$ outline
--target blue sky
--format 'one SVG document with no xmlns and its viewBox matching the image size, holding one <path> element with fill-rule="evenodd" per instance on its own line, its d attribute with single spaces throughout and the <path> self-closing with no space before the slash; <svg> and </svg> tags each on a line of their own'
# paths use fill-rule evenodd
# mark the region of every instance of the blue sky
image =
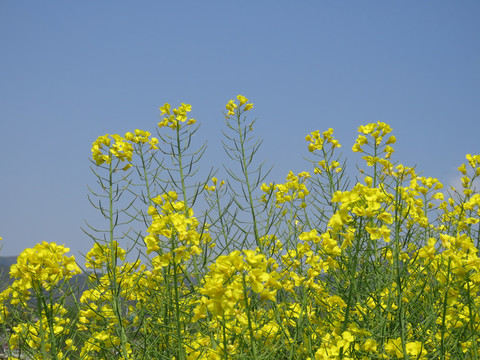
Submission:
<svg viewBox="0 0 480 360">
<path fill-rule="evenodd" d="M 380 121 L 390 124 L 397 138 L 393 159 L 408 165 L 417 165 L 419 170 L 446 183 L 458 181 L 457 169 L 467 153 L 480 154 L 480 2 L 476 1 L 158 1 L 48 2 L 0 1 L 0 127 L 2 146 L 0 185 L 0 234 L 4 239 L 0 256 L 15 255 L 41 241 L 51 241 L 69 246 L 74 254 L 88 251 L 92 243 L 80 229 L 85 220 L 94 221 L 99 216 L 87 202 L 87 185 L 96 182 L 89 169 L 90 147 L 97 136 L 107 133 L 123 133 L 138 128 L 153 132 L 159 119 L 158 107 L 167 102 L 175 105 L 181 102 L 192 104 L 192 115 L 201 125 L 197 138 L 208 141 L 208 163 L 219 168 L 226 159 L 220 141 L 225 102 L 239 94 L 245 95 L 254 103 L 255 131 L 264 141 L 259 157 L 276 166 L 270 181 L 281 181 L 288 171 L 310 170 L 303 158 L 308 155 L 304 138 L 311 131 L 333 128 L 347 158 L 359 159 L 350 151 L 359 125 Z"/>
</svg>

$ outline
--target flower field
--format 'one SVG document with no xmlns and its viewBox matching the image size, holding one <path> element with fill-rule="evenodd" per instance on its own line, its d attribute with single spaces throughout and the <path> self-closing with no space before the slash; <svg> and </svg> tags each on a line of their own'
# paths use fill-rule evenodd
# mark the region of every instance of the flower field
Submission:
<svg viewBox="0 0 480 360">
<path fill-rule="evenodd" d="M 332 129 L 312 132 L 305 137 L 312 167 L 298 174 L 289 171 L 283 184 L 268 182 L 269 171 L 255 161 L 262 142 L 254 136 L 253 123 L 247 119 L 254 106 L 242 95 L 226 104 L 223 147 L 234 165 L 225 166 L 225 179 L 218 178 L 215 169 L 202 178 L 198 168 L 206 147 L 196 145 L 193 137 L 199 126 L 188 114 L 192 107 L 184 103 L 173 109 L 168 103 L 160 108 L 162 118 L 155 130 L 156 136 L 144 130 L 98 137 L 92 145 L 92 171 L 97 182 L 88 197 L 103 219 L 103 228 L 89 226 L 84 230 L 92 240 L 92 248 L 82 261 L 69 256 L 67 246 L 44 242 L 22 252 L 9 272 L 14 282 L 0 294 L 0 331 L 8 345 L 9 359 L 167 359 L 171 360 L 284 359 L 480 359 L 480 257 L 480 195 L 473 184 L 480 175 L 480 155 L 469 155 L 458 169 L 462 176 L 461 188 L 444 189 L 438 179 L 421 176 L 416 169 L 393 161 L 395 138 L 389 125 L 379 122 L 360 126 L 352 151 L 363 159 L 355 179 L 347 179 L 346 163 Z M 87 286 L 79 291 L 73 280 L 78 273 L 88 276 Z"/>
</svg>

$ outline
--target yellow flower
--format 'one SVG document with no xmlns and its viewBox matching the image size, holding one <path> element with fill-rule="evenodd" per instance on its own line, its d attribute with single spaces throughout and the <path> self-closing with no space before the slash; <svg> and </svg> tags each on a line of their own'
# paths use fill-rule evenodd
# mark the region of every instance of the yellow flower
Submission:
<svg viewBox="0 0 480 360">
<path fill-rule="evenodd" d="M 328 223 L 328 226 L 331 227 L 334 231 L 339 229 L 343 227 L 349 219 L 350 217 L 347 210 L 339 210 L 331 217 Z"/>
<path fill-rule="evenodd" d="M 152 137 L 149 143 L 150 145 L 150 150 L 157 150 L 159 149 L 157 145 L 158 145 L 158 141 L 159 142 L 157 138 Z"/>
<path fill-rule="evenodd" d="M 255 251 L 251 250 L 245 250 L 243 251 L 246 256 L 246 260 L 250 265 L 253 268 L 261 266 L 259 265 L 263 263 L 264 263 L 265 257 L 263 254 L 257 254 Z"/>
<path fill-rule="evenodd" d="M 144 241 L 147 247 L 147 254 L 149 254 L 152 252 L 157 251 L 160 249 L 159 244 L 159 238 L 151 234 L 148 234 L 144 239 Z"/>
<path fill-rule="evenodd" d="M 212 192 L 215 191 L 217 185 L 218 179 L 216 177 L 212 177 L 213 186 L 205 185 L 204 188 L 205 189 Z M 219 185 L 221 188 L 225 183 L 225 181 L 221 181 Z"/>
<path fill-rule="evenodd" d="M 66 347 L 73 351 L 75 351 L 77 349 L 76 346 L 73 345 L 73 340 L 71 339 L 67 339 L 65 342 Z"/>
<path fill-rule="evenodd" d="M 228 103 L 227 102 L 226 108 L 228 111 L 227 115 L 234 115 L 234 111 L 237 107 L 237 106 L 232 98 Z"/>
<path fill-rule="evenodd" d="M 165 104 L 164 106 L 159 108 L 161 111 L 161 115 L 165 114 L 170 115 L 170 111 L 171 107 L 170 104 L 166 103 Z"/>
<path fill-rule="evenodd" d="M 182 123 L 187 122 L 187 125 L 195 124 L 195 119 L 188 119 L 187 112 L 190 112 L 192 107 L 188 104 L 181 103 L 181 107 L 175 108 L 170 111 L 171 108 L 169 104 L 165 104 L 164 106 L 160 108 L 161 112 L 161 115 L 166 115 L 158 125 L 160 128 L 165 127 L 169 127 L 174 130 L 180 127 Z M 173 112 L 173 114 L 170 113 Z"/>
<path fill-rule="evenodd" d="M 347 346 L 355 340 L 355 339 L 352 334 L 348 331 L 344 331 L 342 334 L 342 338 L 338 340 L 336 346 L 339 348 L 345 347 Z"/>
<path fill-rule="evenodd" d="M 388 145 L 388 144 L 392 144 L 396 143 L 396 137 L 394 135 L 390 136 L 390 137 L 385 144 Z"/>
<path fill-rule="evenodd" d="M 375 353 L 377 350 L 378 345 L 376 341 L 372 339 L 367 339 L 362 346 L 362 349 L 365 351 Z"/>
<path fill-rule="evenodd" d="M 31 288 L 35 282 L 39 282 L 44 286 L 46 290 L 50 290 L 55 285 L 63 279 L 69 279 L 74 275 L 78 274 L 82 271 L 76 264 L 73 256 L 69 257 L 63 255 L 70 250 L 64 246 L 53 243 L 43 242 L 25 250 L 17 257 L 17 263 L 11 266 L 10 271 L 10 276 L 18 278 L 19 282 L 23 282 L 25 288 Z"/>
<path fill-rule="evenodd" d="M 247 104 L 246 104 L 244 108 L 245 111 L 248 111 L 252 109 L 253 108 L 253 104 L 251 103 Z"/>
<path fill-rule="evenodd" d="M 355 152 L 363 152 L 363 150 L 358 143 L 355 143 L 352 148 L 352 151 Z"/>
<path fill-rule="evenodd" d="M 405 347 L 406 347 L 407 354 L 413 356 L 417 358 L 423 357 L 427 355 L 427 351 L 423 348 L 423 344 L 419 341 L 415 341 L 417 342 L 408 342 Z"/>
<path fill-rule="evenodd" d="M 126 133 L 126 139 L 116 134 L 110 136 L 116 141 L 111 145 L 111 140 L 108 134 L 98 137 L 96 141 L 92 145 L 92 157 L 95 161 L 97 165 L 101 165 L 104 163 L 110 164 L 112 159 L 112 155 L 122 161 L 126 160 L 131 161 L 133 153 L 133 149 L 132 145 L 128 142 L 127 138 L 135 139 L 132 133 Z M 104 146 L 110 147 L 110 150 L 106 154 L 102 153 L 103 147 Z M 130 168 L 127 166 L 124 170 Z"/>
<path fill-rule="evenodd" d="M 238 95 L 237 98 L 239 102 L 240 109 L 244 104 L 243 111 L 248 111 L 252 109 L 253 108 L 253 104 L 251 103 L 247 103 L 248 99 L 242 95 Z M 228 118 L 230 116 L 235 114 L 235 110 L 238 106 L 233 99 L 230 99 L 226 105 L 226 109 L 228 110 L 226 117 Z M 251 131 L 251 127 L 252 123 L 250 126 Z"/>
<path fill-rule="evenodd" d="M 237 98 L 239 101 L 240 106 L 246 104 L 248 101 L 249 100 L 245 97 L 241 95 L 238 95 Z"/>
<path fill-rule="evenodd" d="M 257 268 L 258 269 L 252 269 L 249 274 L 249 279 L 252 286 L 252 290 L 257 293 L 260 293 L 264 290 L 264 286 L 262 282 L 266 282 L 270 279 L 270 275 L 265 271 Z"/>
</svg>

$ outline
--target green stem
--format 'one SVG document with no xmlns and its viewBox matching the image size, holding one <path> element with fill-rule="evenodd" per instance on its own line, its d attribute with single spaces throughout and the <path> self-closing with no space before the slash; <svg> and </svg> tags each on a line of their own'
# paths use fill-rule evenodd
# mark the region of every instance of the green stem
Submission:
<svg viewBox="0 0 480 360">
<path fill-rule="evenodd" d="M 350 311 L 353 306 L 354 298 L 354 294 L 357 288 L 356 279 L 356 271 L 358 263 L 358 254 L 360 250 L 360 232 L 358 232 L 357 241 L 355 241 L 355 248 L 354 252 L 353 263 L 350 268 L 349 275 L 350 286 L 347 300 L 347 304 L 345 312 L 345 317 L 344 321 L 342 325 L 342 333 L 347 330 L 350 319 Z M 343 357 L 343 347 L 340 351 L 340 359 L 344 358 Z M 362 227 L 362 218 L 360 218 L 360 222 L 358 228 L 361 229 Z"/>
<path fill-rule="evenodd" d="M 140 152 L 139 153 L 142 164 L 143 173 L 145 184 L 145 185 L 147 192 L 147 196 L 149 201 L 149 205 L 153 205 L 152 196 L 150 190 L 150 186 L 148 178 L 148 175 L 145 162 L 144 155 L 143 150 L 142 152 L 143 147 L 141 145 L 140 150 Z"/>
<path fill-rule="evenodd" d="M 174 280 L 174 285 L 175 307 L 176 329 L 177 335 L 177 339 L 179 358 L 181 360 L 185 359 L 185 351 L 183 347 L 183 338 L 181 330 L 180 306 L 180 300 L 178 288 L 178 277 L 177 264 L 174 258 L 173 260 Z"/>
<path fill-rule="evenodd" d="M 115 246 L 114 231 L 115 225 L 113 219 L 114 206 L 113 193 L 113 174 L 115 170 L 111 161 L 109 167 L 109 220 L 110 224 L 109 235 L 110 259 L 110 264 L 106 267 L 110 266 L 110 269 L 107 268 L 108 273 L 111 278 L 110 285 L 110 290 L 112 294 L 112 309 L 117 318 L 118 323 L 117 326 L 117 331 L 120 338 L 123 358 L 128 359 L 128 354 L 126 346 L 127 339 L 122 317 L 122 309 L 119 296 L 117 289 L 117 247 Z"/>
<path fill-rule="evenodd" d="M 32 285 L 37 296 L 37 312 L 39 319 L 39 329 L 41 344 L 41 351 L 43 358 L 47 359 L 48 357 L 47 351 L 46 348 L 46 336 L 43 325 L 43 319 L 42 312 L 45 302 L 44 295 L 43 297 L 43 292 L 41 290 L 41 286 L 38 281 Z"/>
<path fill-rule="evenodd" d="M 248 327 L 250 338 L 250 344 L 253 354 L 253 359 L 255 360 L 257 359 L 257 355 L 256 346 L 254 340 L 254 336 L 252 324 L 251 314 L 248 294 L 247 291 L 247 287 L 245 277 L 245 273 L 242 274 L 243 286 L 244 294 L 246 310 L 248 322 Z"/>
<path fill-rule="evenodd" d="M 395 208 L 395 240 L 394 238 L 395 246 L 395 251 L 394 255 L 395 263 L 396 278 L 397 290 L 397 310 L 399 326 L 401 333 L 401 337 L 402 349 L 405 359 L 408 359 L 409 357 L 406 351 L 405 324 L 404 316 L 403 297 L 402 280 L 400 264 L 400 227 L 401 223 L 399 219 L 399 215 L 398 212 L 399 208 L 398 204 Z M 397 186 L 396 197 L 396 201 L 399 205 L 399 192 Z"/>
<path fill-rule="evenodd" d="M 241 149 L 241 163 L 242 169 L 244 173 L 247 187 L 248 197 L 249 204 L 254 228 L 254 235 L 256 244 L 260 249 L 261 253 L 263 253 L 263 246 L 260 241 L 259 236 L 257 225 L 256 215 L 254 210 L 252 192 L 250 181 L 248 174 L 248 169 L 247 171 L 248 166 L 245 154 L 245 147 L 244 140 L 242 136 L 241 115 L 242 114 L 239 109 L 236 114 L 237 118 L 238 132 L 240 141 Z"/>
<path fill-rule="evenodd" d="M 470 292 L 470 280 L 468 276 L 466 280 L 467 286 L 467 300 L 469 312 L 469 322 L 471 334 L 473 338 L 472 344 L 473 346 L 472 353 L 473 351 L 473 359 L 478 360 L 477 344 L 476 333 L 474 326 L 474 323 L 473 318 L 474 320 L 477 314 L 473 312 L 472 305 L 472 300 Z"/>
<path fill-rule="evenodd" d="M 451 259 L 449 259 L 448 262 L 447 273 L 446 284 L 444 292 L 445 292 L 443 302 L 442 320 L 441 337 L 441 342 L 440 346 L 441 354 L 441 359 L 444 360 L 446 359 L 445 342 L 445 338 L 446 314 L 447 310 L 448 294 L 450 283 L 450 277 Z"/>
<path fill-rule="evenodd" d="M 228 360 L 227 338 L 226 333 L 226 326 L 225 317 L 223 313 L 222 329 L 223 331 L 223 353 L 225 360 Z"/>
</svg>

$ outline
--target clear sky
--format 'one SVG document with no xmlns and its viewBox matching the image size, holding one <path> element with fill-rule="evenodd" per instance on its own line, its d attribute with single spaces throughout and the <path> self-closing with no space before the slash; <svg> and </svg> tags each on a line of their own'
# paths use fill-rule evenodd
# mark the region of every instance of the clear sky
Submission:
<svg viewBox="0 0 480 360">
<path fill-rule="evenodd" d="M 458 181 L 457 168 L 465 159 L 465 153 L 480 154 L 480 1 L 472 1 L 97 1 L 14 1 L 0 0 L 0 131 L 2 136 L 0 162 L 0 234 L 4 239 L 0 256 L 15 255 L 41 241 L 51 241 L 69 246 L 74 254 L 88 251 L 93 242 L 80 230 L 85 220 L 94 221 L 100 217 L 87 202 L 87 185 L 96 182 L 89 169 L 92 141 L 106 133 L 123 133 L 139 128 L 153 132 L 159 120 L 159 107 L 168 102 L 174 105 L 184 102 L 193 105 L 192 115 L 202 125 L 196 137 L 208 141 L 207 157 L 210 165 L 220 167 L 225 160 L 219 139 L 224 119 L 222 112 L 227 101 L 239 94 L 247 96 L 255 105 L 251 115 L 258 119 L 254 131 L 265 140 L 259 157 L 276 166 L 271 179 L 280 182 L 290 169 L 296 172 L 311 170 L 303 158 L 308 155 L 304 138 L 311 131 L 333 128 L 347 158 L 359 158 L 350 152 L 359 125 L 380 121 L 390 124 L 397 139 L 393 159 L 410 166 L 417 164 L 419 170 L 446 183 Z"/>
</svg>

